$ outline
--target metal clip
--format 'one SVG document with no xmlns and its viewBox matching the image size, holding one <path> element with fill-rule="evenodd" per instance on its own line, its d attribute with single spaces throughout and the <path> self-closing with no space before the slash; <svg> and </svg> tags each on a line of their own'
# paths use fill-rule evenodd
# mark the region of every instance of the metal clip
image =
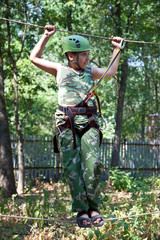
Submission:
<svg viewBox="0 0 160 240">
<path fill-rule="evenodd" d="M 100 130 L 105 130 L 107 126 L 107 123 L 104 117 L 101 115 L 101 117 L 104 123 L 104 127 L 100 128 Z"/>
<path fill-rule="evenodd" d="M 125 43 L 123 37 L 120 44 L 120 49 L 123 49 L 125 47 Z"/>
<path fill-rule="evenodd" d="M 59 127 L 58 128 L 60 136 L 62 136 L 62 133 Z"/>
</svg>

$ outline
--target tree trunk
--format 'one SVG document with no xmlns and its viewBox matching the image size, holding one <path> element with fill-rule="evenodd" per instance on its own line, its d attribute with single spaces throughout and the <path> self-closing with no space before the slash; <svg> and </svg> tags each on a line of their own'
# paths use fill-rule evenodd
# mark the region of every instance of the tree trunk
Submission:
<svg viewBox="0 0 160 240">
<path fill-rule="evenodd" d="M 18 126 L 18 131 L 17 129 L 18 133 L 18 165 L 19 163 L 18 171 L 19 169 L 18 174 L 18 185 L 17 190 L 18 194 L 22 194 L 24 189 L 24 166 L 23 151 L 23 136 L 20 124 Z"/>
<path fill-rule="evenodd" d="M 113 145 L 112 156 L 111 166 L 113 166 L 114 167 L 119 165 L 119 155 L 120 147 L 121 133 L 123 117 L 123 112 L 124 102 L 126 87 L 127 77 L 128 65 L 128 61 L 127 56 L 123 61 L 121 69 L 122 67 L 122 69 L 120 85 L 118 96 L 118 100 L 116 118 L 116 124 L 114 141 Z M 114 18 L 116 15 L 115 22 L 116 26 L 116 30 L 117 36 L 123 36 L 124 34 L 129 36 L 129 34 L 133 25 L 133 17 L 139 4 L 139 0 L 137 0 L 136 2 L 135 0 L 134 8 L 132 9 L 130 9 L 130 14 L 129 12 L 127 16 L 126 14 L 127 19 L 127 23 L 125 27 L 123 25 L 123 30 L 122 28 L 121 9 L 121 1 L 116 1 L 116 6 L 114 10 L 112 10 L 112 14 Z M 128 44 L 127 42 L 125 48 L 127 52 L 128 50 Z M 125 33 L 124 31 L 125 29 Z"/>
<path fill-rule="evenodd" d="M 17 72 L 18 72 L 16 64 L 18 60 L 21 56 L 22 51 L 23 51 L 25 36 L 26 27 L 25 25 L 22 41 L 22 46 L 17 58 L 15 59 L 14 60 L 14 55 L 11 50 L 11 34 L 10 25 L 8 21 L 7 23 L 8 41 L 8 54 L 10 61 L 11 64 L 13 68 L 14 74 L 14 103 L 15 121 L 16 128 L 18 135 L 18 162 L 19 166 L 18 185 L 17 191 L 19 195 L 20 194 L 23 193 L 24 181 L 24 175 L 23 156 L 23 136 L 21 126 L 19 119 L 18 104 L 18 87 Z M 6 14 L 6 18 L 9 18 L 10 14 L 9 4 L 8 0 L 5 0 Z"/>
<path fill-rule="evenodd" d="M 17 74 L 17 70 L 16 63 L 17 62 L 13 61 L 14 75 L 14 105 L 15 119 L 15 123 L 18 135 L 18 165 L 19 163 L 18 170 L 19 168 L 18 175 L 18 185 L 17 190 L 18 194 L 22 194 L 23 193 L 24 183 L 24 168 L 23 151 L 23 135 L 21 127 L 21 124 L 19 120 L 18 105 L 18 89 Z"/>
<path fill-rule="evenodd" d="M 9 131 L 7 114 L 6 113 L 5 101 L 4 94 L 4 82 L 3 65 L 3 61 L 1 51 L 1 44 L 0 46 L 0 185 L 4 190 L 7 196 L 11 196 L 11 195 L 16 193 L 16 189 L 14 176 L 13 171 L 12 154 L 10 138 Z"/>
<path fill-rule="evenodd" d="M 118 102 L 117 106 L 116 121 L 115 135 L 114 140 L 112 153 L 112 157 L 111 166 L 114 167 L 119 165 L 119 153 L 120 149 L 121 131 L 122 127 L 123 113 L 124 102 L 126 87 L 127 76 L 128 64 L 127 60 L 126 58 L 123 62 L 122 67 L 122 71 L 120 84 L 119 93 Z"/>
</svg>

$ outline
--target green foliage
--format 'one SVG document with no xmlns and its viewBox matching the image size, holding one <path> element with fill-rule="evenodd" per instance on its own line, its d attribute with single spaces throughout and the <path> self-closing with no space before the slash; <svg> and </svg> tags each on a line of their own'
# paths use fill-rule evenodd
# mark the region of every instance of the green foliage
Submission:
<svg viewBox="0 0 160 240">
<path fill-rule="evenodd" d="M 26 196 L 26 203 L 27 203 L 25 207 L 26 213 L 27 211 L 27 216 L 31 217 L 40 218 L 44 218 L 50 216 L 50 203 L 49 205 L 50 196 L 49 192 L 44 189 L 43 190 L 43 196 L 39 195 L 35 202 L 33 200 L 33 196 Z M 36 224 L 40 227 L 42 227 L 44 225 L 44 221 L 42 220 L 36 221 L 35 219 L 34 224 Z"/>
<path fill-rule="evenodd" d="M 114 188 L 119 191 L 124 190 L 129 190 L 131 188 L 132 176 L 131 178 L 129 171 L 128 173 L 121 170 L 117 168 L 114 168 L 110 170 L 109 175 L 110 180 L 111 178 L 111 183 Z"/>
<path fill-rule="evenodd" d="M 131 184 L 130 192 L 137 192 L 135 193 L 142 192 L 148 192 L 151 188 L 152 187 L 153 189 L 153 181 L 154 181 L 152 177 L 147 179 L 148 178 L 143 178 L 139 177 L 141 178 L 134 179 Z"/>
<path fill-rule="evenodd" d="M 132 179 L 131 188 L 129 193 L 123 191 L 118 192 L 111 188 L 108 188 L 106 182 L 101 182 L 100 189 L 103 199 L 103 203 L 100 210 L 105 219 L 105 224 L 99 228 L 92 227 L 92 229 L 79 229 L 75 223 L 53 222 L 29 220 L 30 219 L 23 220 L 4 218 L 1 219 L 0 224 L 1 239 L 20 239 L 24 236 L 24 239 L 32 239 L 37 237 L 37 239 L 60 239 L 103 240 L 117 239 L 128 240 L 154 239 L 158 240 L 159 218 L 159 214 L 146 215 L 137 217 L 123 218 L 124 217 L 142 213 L 160 211 L 159 206 L 159 200 L 160 182 L 158 178 L 150 178 Z M 29 185 L 26 189 L 25 195 L 21 197 L 14 195 L 9 199 L 4 198 L 0 195 L 0 214 L 17 215 L 32 217 L 47 218 L 57 220 L 75 220 L 75 214 L 71 212 L 71 206 L 69 188 L 64 182 L 45 184 L 41 182 L 37 181 L 35 186 Z M 144 187 L 148 184 L 148 188 Z"/>
</svg>

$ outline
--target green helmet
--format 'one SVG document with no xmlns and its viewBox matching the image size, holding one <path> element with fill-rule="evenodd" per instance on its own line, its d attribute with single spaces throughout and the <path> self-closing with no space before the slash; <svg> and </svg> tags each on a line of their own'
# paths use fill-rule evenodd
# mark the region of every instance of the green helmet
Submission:
<svg viewBox="0 0 160 240">
<path fill-rule="evenodd" d="M 80 52 L 90 50 L 90 48 L 88 40 L 81 36 L 77 35 L 70 35 L 72 36 L 65 37 L 62 41 L 63 54 L 67 52 Z"/>
</svg>

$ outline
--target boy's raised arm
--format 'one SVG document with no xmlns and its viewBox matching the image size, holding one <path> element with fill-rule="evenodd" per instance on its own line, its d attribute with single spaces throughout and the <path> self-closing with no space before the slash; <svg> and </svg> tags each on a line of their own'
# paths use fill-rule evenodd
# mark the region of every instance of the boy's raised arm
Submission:
<svg viewBox="0 0 160 240">
<path fill-rule="evenodd" d="M 32 63 L 41 69 L 55 76 L 56 77 L 59 64 L 54 62 L 51 62 L 42 58 L 41 58 L 44 48 L 46 45 L 51 36 L 53 36 L 55 34 L 56 30 L 56 26 L 46 25 L 45 27 L 45 31 L 43 35 L 36 45 L 35 46 L 32 51 L 30 55 L 30 59 Z"/>
<path fill-rule="evenodd" d="M 123 39 L 119 37 L 114 37 L 111 41 L 111 42 L 114 47 L 113 53 L 110 63 L 112 60 L 116 55 L 119 49 L 120 47 L 121 49 L 121 42 Z M 120 54 L 119 54 L 111 68 L 109 70 L 105 77 L 106 78 L 108 78 L 114 76 L 116 73 L 118 68 L 120 56 Z M 92 68 L 92 75 L 94 79 L 98 79 L 103 75 L 106 70 L 106 68 Z"/>
</svg>

